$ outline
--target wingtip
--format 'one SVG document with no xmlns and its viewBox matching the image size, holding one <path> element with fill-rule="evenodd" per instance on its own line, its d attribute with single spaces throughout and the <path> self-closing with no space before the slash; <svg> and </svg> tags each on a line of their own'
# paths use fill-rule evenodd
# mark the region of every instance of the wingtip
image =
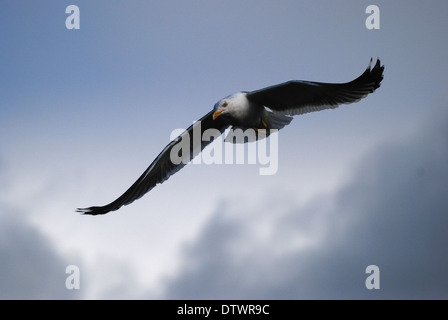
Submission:
<svg viewBox="0 0 448 320">
<path fill-rule="evenodd" d="M 376 70 L 381 68 L 384 69 L 384 65 L 381 65 L 381 61 L 379 57 L 376 58 L 376 62 L 373 68 L 370 66 L 372 66 L 373 58 L 372 56 L 371 58 L 367 69 L 370 70 Z"/>
<path fill-rule="evenodd" d="M 82 214 L 82 215 L 89 214 L 90 211 L 89 208 L 76 208 L 75 212 Z"/>
<path fill-rule="evenodd" d="M 83 215 L 103 215 L 116 210 L 122 206 L 114 207 L 109 204 L 110 205 L 102 206 L 94 206 L 86 208 L 77 208 L 75 211 L 82 214 Z"/>
<path fill-rule="evenodd" d="M 94 215 L 103 214 L 97 211 L 99 210 L 96 210 L 96 207 L 91 207 L 87 208 L 76 208 L 75 212 L 79 213 L 83 215 Z"/>
</svg>

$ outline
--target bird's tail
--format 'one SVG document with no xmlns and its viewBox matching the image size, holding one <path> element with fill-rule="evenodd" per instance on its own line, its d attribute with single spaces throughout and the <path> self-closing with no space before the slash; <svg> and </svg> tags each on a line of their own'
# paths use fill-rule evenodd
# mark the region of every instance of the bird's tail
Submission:
<svg viewBox="0 0 448 320">
<path fill-rule="evenodd" d="M 265 109 L 262 115 L 262 120 L 266 123 L 267 127 L 267 129 L 275 129 L 279 130 L 286 126 L 287 125 L 292 121 L 293 117 L 276 113 L 270 111 Z"/>
</svg>

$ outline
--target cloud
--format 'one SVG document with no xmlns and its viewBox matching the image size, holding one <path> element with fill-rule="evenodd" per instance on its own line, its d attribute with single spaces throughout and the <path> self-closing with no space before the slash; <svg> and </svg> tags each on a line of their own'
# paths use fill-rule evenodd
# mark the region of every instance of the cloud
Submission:
<svg viewBox="0 0 448 320">
<path fill-rule="evenodd" d="M 23 214 L 0 203 L 0 299 L 69 299 L 78 297 L 78 292 L 75 290 L 68 290 L 65 285 L 66 278 L 70 275 L 65 273 L 66 268 L 69 264 L 57 253 L 53 246 L 45 236 L 36 228 L 25 220 Z"/>
<path fill-rule="evenodd" d="M 445 274 L 448 269 L 448 200 L 446 196 L 448 184 L 448 122 L 445 116 L 442 121 L 424 126 L 421 131 L 408 139 L 403 138 L 383 144 L 364 157 L 353 170 L 352 180 L 333 194 L 324 194 L 305 205 L 294 202 L 294 194 L 281 195 L 278 190 L 269 194 L 255 206 L 245 206 L 244 199 L 230 199 L 222 204 L 207 223 L 198 237 L 183 252 L 183 262 L 179 272 L 167 282 L 165 297 L 177 299 L 405 299 L 448 299 L 448 279 Z M 370 265 L 377 265 L 380 270 L 380 290 L 367 290 L 365 268 Z"/>
</svg>

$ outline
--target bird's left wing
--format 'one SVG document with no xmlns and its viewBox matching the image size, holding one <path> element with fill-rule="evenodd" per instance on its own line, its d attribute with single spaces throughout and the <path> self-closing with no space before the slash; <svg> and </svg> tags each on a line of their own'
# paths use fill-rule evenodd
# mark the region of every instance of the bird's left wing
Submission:
<svg viewBox="0 0 448 320">
<path fill-rule="evenodd" d="M 94 206 L 86 208 L 79 208 L 75 211 L 86 214 L 95 215 L 104 214 L 116 210 L 125 205 L 127 205 L 138 199 L 148 192 L 158 184 L 163 182 L 186 165 L 185 164 L 197 155 L 213 140 L 197 141 L 193 138 L 193 133 L 202 135 L 207 129 L 218 129 L 222 134 L 229 125 L 220 118 L 213 120 L 213 110 L 206 115 L 192 125 L 178 137 L 170 142 L 155 159 L 151 164 L 130 188 L 116 200 L 104 206 Z M 171 154 L 174 147 L 183 142 L 189 141 L 189 146 L 188 161 L 182 161 L 179 163 L 172 161 Z"/>
<path fill-rule="evenodd" d="M 339 104 L 353 103 L 363 98 L 374 91 L 379 87 L 383 77 L 384 66 L 381 66 L 379 59 L 371 69 L 372 59 L 369 65 L 363 74 L 352 81 L 345 83 L 326 83 L 294 80 L 262 89 L 246 93 L 246 98 L 260 105 L 265 106 L 278 113 L 290 115 L 296 115 L 331 108 L 336 108 Z"/>
</svg>

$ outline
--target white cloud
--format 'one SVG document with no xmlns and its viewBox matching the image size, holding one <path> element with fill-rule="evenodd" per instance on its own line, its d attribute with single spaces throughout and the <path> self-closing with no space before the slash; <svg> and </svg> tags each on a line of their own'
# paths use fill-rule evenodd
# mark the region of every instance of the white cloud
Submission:
<svg viewBox="0 0 448 320">
<path fill-rule="evenodd" d="M 75 290 L 68 290 L 65 285 L 65 281 L 68 275 L 65 273 L 68 263 L 61 257 L 47 238 L 31 224 L 25 221 L 23 214 L 17 210 L 12 209 L 1 203 L 0 204 L 0 299 L 70 299 L 77 298 L 80 294 Z"/>
<path fill-rule="evenodd" d="M 409 139 L 403 139 L 378 147 L 363 158 L 353 173 L 353 180 L 333 194 L 323 194 L 306 205 L 299 205 L 294 202 L 294 194 L 289 194 L 290 198 L 280 195 L 281 190 L 276 190 L 255 206 L 245 207 L 243 199 L 239 199 L 215 212 L 198 237 L 185 249 L 183 269 L 167 283 L 166 298 L 233 299 L 380 298 L 390 299 L 435 298 L 447 298 L 448 281 L 445 275 L 448 265 L 447 245 L 448 241 L 448 201 L 445 194 L 448 189 L 448 146 L 447 121 L 435 126 L 426 126 L 423 131 Z M 368 291 L 365 286 L 365 269 L 370 264 L 378 265 L 381 272 L 381 289 Z"/>
</svg>

